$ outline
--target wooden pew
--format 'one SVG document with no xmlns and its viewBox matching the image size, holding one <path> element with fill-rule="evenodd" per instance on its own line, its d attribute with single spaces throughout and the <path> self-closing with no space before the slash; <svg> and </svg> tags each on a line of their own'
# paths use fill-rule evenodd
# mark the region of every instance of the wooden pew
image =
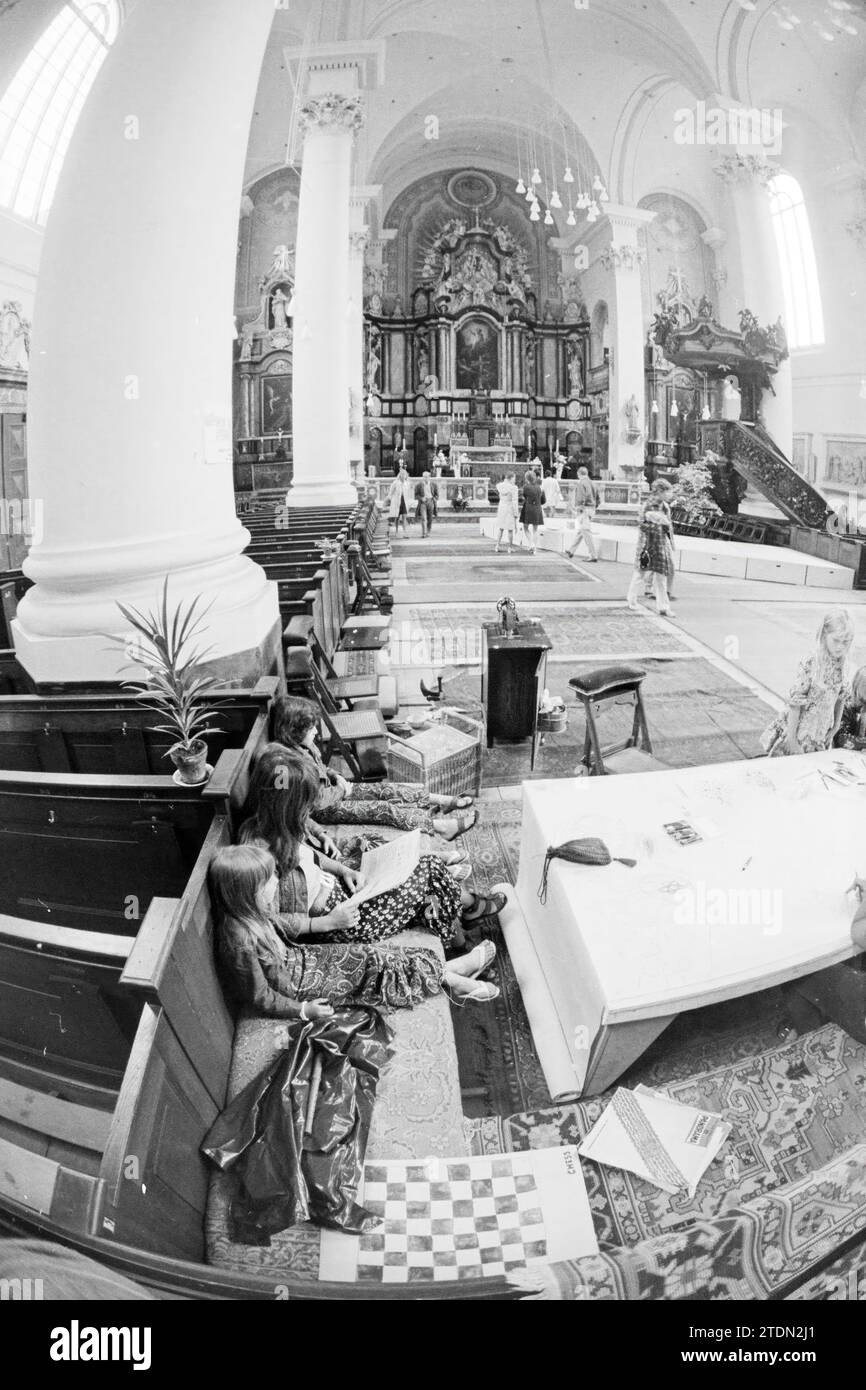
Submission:
<svg viewBox="0 0 866 1390">
<path fill-rule="evenodd" d="M 155 732 L 152 726 L 161 719 L 146 703 L 146 698 L 129 693 L 122 695 L 86 695 L 10 697 L 0 698 L 0 769 L 90 774 L 171 775 L 171 765 L 166 756 L 173 741 L 169 734 Z M 222 706 L 215 720 L 219 731 L 208 736 L 209 759 L 216 765 L 225 750 L 249 745 L 248 760 L 266 735 L 269 708 L 279 684 L 277 677 L 264 677 L 250 690 L 227 691 L 216 696 Z"/>
</svg>

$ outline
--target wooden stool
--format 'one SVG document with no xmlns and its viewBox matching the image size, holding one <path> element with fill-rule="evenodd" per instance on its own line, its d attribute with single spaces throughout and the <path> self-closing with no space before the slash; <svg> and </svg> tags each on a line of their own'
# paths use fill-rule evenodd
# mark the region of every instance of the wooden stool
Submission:
<svg viewBox="0 0 866 1390">
<path fill-rule="evenodd" d="M 584 708 L 586 727 L 583 757 L 582 761 L 590 775 L 604 775 L 663 770 L 665 765 L 654 758 L 642 699 L 641 685 L 647 673 L 642 667 L 618 664 L 595 668 L 571 679 L 569 683 Z M 595 719 L 604 704 L 625 698 L 632 700 L 634 709 L 631 733 L 625 741 L 602 748 Z"/>
</svg>

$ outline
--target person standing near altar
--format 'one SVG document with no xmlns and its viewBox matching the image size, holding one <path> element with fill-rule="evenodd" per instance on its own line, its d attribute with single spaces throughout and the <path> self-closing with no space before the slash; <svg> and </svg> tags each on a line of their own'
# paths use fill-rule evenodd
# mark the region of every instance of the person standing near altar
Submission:
<svg viewBox="0 0 866 1390">
<path fill-rule="evenodd" d="M 537 547 L 538 530 L 544 526 L 544 515 L 542 505 L 542 492 L 540 480 L 540 470 L 537 475 L 532 468 L 525 473 L 523 487 L 523 501 L 520 519 L 526 532 L 530 547 L 530 553 L 535 555 Z"/>
<path fill-rule="evenodd" d="M 392 519 L 395 525 L 395 537 L 400 534 L 406 537 L 406 520 L 412 500 L 412 484 L 405 465 L 401 463 L 399 470 L 390 487 L 388 496 L 389 504 L 389 524 Z"/>
<path fill-rule="evenodd" d="M 425 471 L 413 490 L 416 503 L 416 515 L 421 523 L 421 532 L 422 538 L 427 536 L 432 529 L 433 518 L 436 512 L 436 503 L 438 499 L 438 487 L 431 479 L 429 471 Z"/>
<path fill-rule="evenodd" d="M 577 535 L 574 545 L 566 554 L 569 559 L 573 559 L 581 540 L 585 542 L 589 555 L 589 562 L 596 563 L 598 559 L 591 527 L 591 523 L 598 505 L 598 491 L 585 466 L 580 466 L 574 496 L 577 513 Z"/>
</svg>

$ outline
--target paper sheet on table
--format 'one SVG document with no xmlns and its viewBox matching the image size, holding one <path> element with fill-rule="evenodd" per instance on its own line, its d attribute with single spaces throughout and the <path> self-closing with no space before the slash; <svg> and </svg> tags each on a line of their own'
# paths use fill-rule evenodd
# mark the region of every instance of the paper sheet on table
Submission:
<svg viewBox="0 0 866 1390">
<path fill-rule="evenodd" d="M 639 1085 L 633 1092 L 619 1087 L 604 1113 L 579 1147 L 579 1153 L 586 1158 L 634 1173 L 673 1194 L 684 1189 L 692 1197 L 699 1181 L 729 1135 L 731 1127 L 716 1114 L 684 1105 Z"/>
<path fill-rule="evenodd" d="M 421 833 L 419 829 L 415 829 L 364 853 L 361 860 L 360 871 L 368 881 L 349 901 L 358 904 L 392 890 L 405 882 L 417 866 L 421 856 Z"/>
</svg>

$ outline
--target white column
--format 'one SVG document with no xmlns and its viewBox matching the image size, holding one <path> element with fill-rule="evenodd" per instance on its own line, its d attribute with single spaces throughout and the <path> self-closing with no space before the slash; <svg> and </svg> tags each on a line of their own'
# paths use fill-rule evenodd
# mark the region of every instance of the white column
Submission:
<svg viewBox="0 0 866 1390">
<path fill-rule="evenodd" d="M 61 175 L 46 231 L 35 305 L 29 407 L 30 494 L 43 502 L 44 533 L 24 565 L 35 584 L 20 604 L 14 630 L 18 657 L 35 681 L 117 681 L 118 658 L 103 634 L 124 632 L 116 601 L 151 609 L 168 574 L 170 601 L 200 594 L 212 603 L 204 640 L 223 673 L 244 678 L 260 674 L 279 634 L 276 592 L 261 569 L 241 554 L 249 538 L 235 516 L 231 456 L 231 386 L 234 284 L 240 192 L 256 87 L 273 16 L 273 0 L 183 0 L 147 0 L 132 9 L 81 113 Z"/>
<path fill-rule="evenodd" d="M 293 357 L 293 482 L 286 501 L 290 507 L 350 504 L 358 499 L 350 478 L 349 333 L 351 319 L 349 257 L 351 172 L 354 135 L 364 121 L 360 93 L 325 92 L 310 96 L 300 112 L 305 131 L 298 212 Z"/>
<path fill-rule="evenodd" d="M 644 465 L 645 427 L 644 338 L 640 269 L 646 256 L 638 241 L 639 228 L 652 220 L 655 214 L 641 209 L 607 203 L 604 208 L 610 227 L 611 243 L 601 255 L 602 265 L 613 274 L 613 291 L 609 296 L 611 343 L 611 363 L 609 377 L 609 465 L 613 478 L 637 478 Z M 636 408 L 633 412 L 633 429 L 627 407 L 631 404 Z"/>
<path fill-rule="evenodd" d="M 364 288 L 365 253 L 370 237 L 370 230 L 366 223 L 367 210 L 371 199 L 380 192 L 379 188 L 369 188 L 355 191 L 350 200 L 349 266 L 349 309 L 346 339 L 350 408 L 350 431 L 349 448 L 350 466 L 353 482 L 362 481 L 364 476 L 365 361 Z"/>
<path fill-rule="evenodd" d="M 784 324 L 785 306 L 778 252 L 771 222 L 767 181 L 776 171 L 774 167 L 753 153 L 747 156 L 734 155 L 722 160 L 715 171 L 729 185 L 735 215 L 741 256 L 741 270 L 744 302 L 737 307 L 750 309 L 763 327 L 773 324 L 781 316 Z M 765 426 L 783 453 L 790 459 L 793 451 L 793 412 L 791 362 L 788 357 L 772 377 L 773 391 L 764 390 L 761 403 Z"/>
<path fill-rule="evenodd" d="M 729 279 L 727 267 L 724 258 L 724 251 L 728 240 L 726 231 L 717 227 L 711 227 L 701 234 L 701 238 L 711 251 L 714 259 L 714 268 L 711 273 L 713 288 L 713 302 L 716 318 L 719 323 L 728 327 L 736 327 L 736 316 L 734 298 L 728 283 Z"/>
</svg>

